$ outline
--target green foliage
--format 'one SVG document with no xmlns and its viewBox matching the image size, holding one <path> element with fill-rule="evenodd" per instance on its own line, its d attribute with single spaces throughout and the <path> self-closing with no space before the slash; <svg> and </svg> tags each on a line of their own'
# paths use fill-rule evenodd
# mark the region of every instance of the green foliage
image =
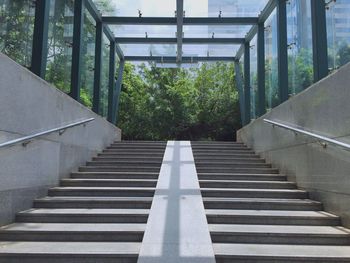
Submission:
<svg viewBox="0 0 350 263">
<path fill-rule="evenodd" d="M 347 43 L 342 43 L 339 48 L 337 58 L 339 67 L 340 66 L 342 66 L 350 62 L 350 45 Z"/>
<path fill-rule="evenodd" d="M 235 86 L 233 65 L 224 63 L 208 64 L 202 64 L 199 68 L 193 69 L 167 68 L 158 68 L 153 65 L 149 66 L 143 65 L 137 68 L 131 64 L 127 63 L 125 69 L 120 103 L 119 122 L 118 126 L 123 130 L 124 139 L 164 140 L 169 139 L 185 139 L 232 140 L 236 129 L 240 127 L 240 116 L 238 104 L 238 94 Z"/>
</svg>

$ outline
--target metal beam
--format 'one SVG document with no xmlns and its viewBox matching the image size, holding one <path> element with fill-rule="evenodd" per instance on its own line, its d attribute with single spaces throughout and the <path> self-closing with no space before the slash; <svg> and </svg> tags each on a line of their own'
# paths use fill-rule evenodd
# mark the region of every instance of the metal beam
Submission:
<svg viewBox="0 0 350 263">
<path fill-rule="evenodd" d="M 236 60 L 235 63 L 235 76 L 236 84 L 238 89 L 239 97 L 240 113 L 242 126 L 243 126 L 245 122 L 244 120 L 245 116 L 244 97 L 243 80 L 242 76 L 241 67 L 238 60 Z"/>
<path fill-rule="evenodd" d="M 174 63 L 178 62 L 176 57 L 167 56 L 161 57 L 163 56 L 126 56 L 125 59 L 127 61 L 143 61 L 147 62 L 147 61 L 151 62 L 164 63 Z M 235 61 L 235 57 L 207 57 L 203 56 L 205 57 L 182 57 L 182 63 L 194 63 L 208 61 L 220 61 L 233 62 Z"/>
<path fill-rule="evenodd" d="M 99 10 L 98 10 L 96 6 L 92 1 L 93 0 L 85 0 L 85 4 L 86 8 L 91 15 L 97 23 L 98 22 L 102 22 L 102 15 Z"/>
<path fill-rule="evenodd" d="M 269 1 L 261 12 L 259 16 L 259 23 L 264 23 L 269 17 L 276 7 L 277 5 L 277 1 L 275 0 L 269 0 Z"/>
<path fill-rule="evenodd" d="M 287 32 L 287 19 L 286 4 L 286 0 L 277 0 L 277 42 L 278 48 L 277 46 L 278 60 L 278 79 L 279 95 L 279 99 L 280 103 L 282 103 L 287 100 L 288 100 L 289 96 L 288 91 L 288 67 Z"/>
<path fill-rule="evenodd" d="M 102 19 L 103 23 L 107 24 L 116 25 L 173 25 L 177 25 L 177 18 L 169 17 L 121 17 L 103 16 Z M 221 18 L 217 17 L 207 17 L 209 18 L 201 17 L 183 17 L 183 25 L 253 25 L 258 23 L 258 17 L 222 17 Z"/>
<path fill-rule="evenodd" d="M 245 39 L 243 38 L 183 38 L 182 40 L 183 44 L 205 44 L 203 45 L 210 44 L 240 44 L 244 43 Z M 177 43 L 177 38 L 139 38 L 129 37 L 127 38 L 115 38 L 115 42 L 122 44 L 126 43 L 131 44 L 151 44 L 149 43 L 156 44 L 173 44 Z"/>
<path fill-rule="evenodd" d="M 96 25 L 96 32 L 95 47 L 95 51 L 94 82 L 93 101 L 93 105 L 92 109 L 95 113 L 99 114 L 100 106 L 101 80 L 101 76 L 102 58 L 102 53 L 103 31 L 103 27 L 102 22 L 97 22 Z"/>
<path fill-rule="evenodd" d="M 103 25 L 103 28 L 106 35 L 110 42 L 115 42 L 115 38 L 114 35 L 108 26 L 109 25 Z M 120 47 L 118 43 L 116 43 L 116 53 L 117 53 L 120 60 L 124 60 L 124 56 L 123 52 Z"/>
<path fill-rule="evenodd" d="M 113 120 L 115 124 L 116 126 L 118 122 L 118 117 L 120 98 L 121 89 L 122 87 L 123 77 L 125 62 L 124 60 L 121 60 L 119 65 L 118 76 L 115 87 L 114 102 L 115 103 L 114 110 L 114 116 Z"/>
<path fill-rule="evenodd" d="M 114 41 L 110 41 L 110 50 L 109 59 L 110 57 L 109 64 L 109 80 L 108 99 L 108 111 L 107 120 L 112 123 L 113 123 L 114 108 L 114 94 L 115 84 L 116 64 L 116 59 L 115 61 L 116 55 L 116 45 Z"/>
<path fill-rule="evenodd" d="M 73 50 L 72 57 L 71 80 L 71 89 L 70 96 L 79 102 L 80 98 L 81 76 L 82 56 L 82 50 L 83 34 L 84 16 L 85 0 L 74 0 L 74 17 L 73 40 Z"/>
<path fill-rule="evenodd" d="M 33 46 L 31 67 L 31 71 L 35 74 L 44 79 L 45 78 L 47 59 L 48 47 L 48 30 L 49 20 L 50 4 L 50 0 L 42 0 L 40 1 L 36 1 L 35 14 L 34 30 L 33 37 Z"/>
<path fill-rule="evenodd" d="M 259 23 L 258 27 L 257 48 L 257 68 L 258 90 L 258 115 L 259 117 L 265 114 L 266 110 L 265 95 L 265 32 L 264 23 Z"/>
<path fill-rule="evenodd" d="M 251 119 L 251 105 L 250 98 L 251 94 L 250 89 L 251 89 L 250 82 L 250 44 L 251 43 L 247 42 L 244 45 L 244 101 L 245 111 L 244 109 L 245 114 L 244 121 L 244 125 L 246 125 L 250 123 Z"/>
<path fill-rule="evenodd" d="M 314 77 L 314 83 L 320 80 L 328 75 L 328 56 L 327 35 L 326 12 L 326 5 L 325 0 L 311 0 L 312 25 L 313 53 Z"/>
<path fill-rule="evenodd" d="M 177 17 L 177 30 L 176 34 L 177 38 L 177 62 L 179 62 L 180 63 L 182 59 L 182 54 L 183 54 L 182 50 L 183 42 L 183 25 L 184 15 L 183 0 L 177 0 L 177 7 L 176 11 Z"/>
</svg>

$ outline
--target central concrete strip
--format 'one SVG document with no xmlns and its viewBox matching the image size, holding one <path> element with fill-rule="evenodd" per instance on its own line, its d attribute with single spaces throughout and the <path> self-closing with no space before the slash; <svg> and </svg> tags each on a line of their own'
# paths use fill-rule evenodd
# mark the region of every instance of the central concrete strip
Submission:
<svg viewBox="0 0 350 263">
<path fill-rule="evenodd" d="M 194 160 L 191 145 L 189 141 L 169 141 L 166 148 L 154 197 L 152 204 L 148 221 L 139 256 L 138 263 L 152 263 L 156 262 L 179 263 L 185 262 L 194 263 L 215 263 L 215 258 L 204 207 Z"/>
</svg>

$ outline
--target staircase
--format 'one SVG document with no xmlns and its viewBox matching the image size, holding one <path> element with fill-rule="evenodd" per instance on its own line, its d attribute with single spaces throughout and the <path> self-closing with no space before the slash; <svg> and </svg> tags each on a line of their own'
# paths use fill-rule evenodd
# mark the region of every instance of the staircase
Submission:
<svg viewBox="0 0 350 263">
<path fill-rule="evenodd" d="M 205 208 L 217 263 L 236 262 L 288 262 L 350 262 L 350 230 L 341 227 L 339 217 L 322 211 L 322 204 L 308 199 L 308 193 L 302 190 L 298 190 L 295 184 L 287 181 L 286 176 L 281 174 L 257 155 L 252 150 L 240 143 L 202 142 L 192 142 L 192 147 Z"/>
<path fill-rule="evenodd" d="M 165 149 L 167 142 L 116 142 L 106 149 L 85 166 L 79 168 L 78 172 L 71 173 L 71 179 L 63 179 L 58 187 L 50 189 L 47 197 L 34 201 L 34 208 L 17 214 L 16 223 L 0 228 L 0 263 L 55 263 L 68 262 L 100 263 L 137 262 L 138 255 L 145 229 Z"/>
</svg>

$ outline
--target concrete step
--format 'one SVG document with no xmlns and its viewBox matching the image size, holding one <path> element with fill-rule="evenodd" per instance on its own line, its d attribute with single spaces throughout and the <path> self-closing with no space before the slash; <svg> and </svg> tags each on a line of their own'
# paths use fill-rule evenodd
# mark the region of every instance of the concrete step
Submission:
<svg viewBox="0 0 350 263">
<path fill-rule="evenodd" d="M 277 174 L 264 174 L 244 173 L 207 173 L 199 172 L 197 173 L 199 180 L 238 180 L 265 181 L 286 181 L 287 179 L 285 175 Z"/>
<path fill-rule="evenodd" d="M 61 182 L 61 186 L 66 187 L 156 187 L 157 181 L 158 180 L 142 179 L 62 179 Z"/>
<path fill-rule="evenodd" d="M 41 242 L 45 241 L 50 242 L 58 242 L 62 241 L 77 242 L 142 242 L 142 240 L 146 226 L 146 224 L 87 224 L 65 223 L 15 223 L 10 225 L 0 228 L 0 240 L 5 241 L 32 241 Z"/>
<path fill-rule="evenodd" d="M 157 180 L 159 175 L 159 172 L 75 172 L 71 173 L 71 178 L 90 179 L 152 179 Z"/>
<path fill-rule="evenodd" d="M 56 187 L 48 190 L 48 196 L 86 196 L 90 197 L 94 196 L 124 197 L 153 197 L 156 188 L 136 187 L 127 187 L 129 188 L 123 187 Z"/>
<path fill-rule="evenodd" d="M 159 155 L 164 154 L 164 150 L 162 149 L 127 149 L 119 148 L 107 148 L 103 150 L 103 153 L 110 153 L 127 154 L 146 154 L 150 155 L 153 154 L 157 154 Z"/>
<path fill-rule="evenodd" d="M 195 161 L 203 159 L 216 160 L 230 159 L 234 158 L 247 159 L 257 159 L 261 158 L 260 156 L 254 153 L 247 153 L 245 152 L 241 154 L 237 153 L 229 154 L 213 153 L 215 154 L 210 153 L 203 152 L 199 153 L 193 153 Z"/>
<path fill-rule="evenodd" d="M 275 168 L 264 168 L 260 167 L 256 168 L 253 167 L 247 168 L 243 166 L 239 167 L 211 167 L 205 166 L 207 167 L 196 167 L 198 173 L 239 173 L 258 174 L 278 174 L 279 170 Z"/>
<path fill-rule="evenodd" d="M 232 145 L 232 144 L 230 145 L 192 145 L 192 149 L 195 150 L 219 150 L 217 151 L 226 150 L 232 150 L 243 149 L 243 150 L 247 149 L 251 150 L 252 149 L 246 146 L 241 144 L 236 145 Z"/>
<path fill-rule="evenodd" d="M 130 162 L 156 162 L 161 164 L 163 159 L 162 157 L 153 157 L 149 156 L 145 157 L 140 156 L 140 157 L 137 156 L 133 157 L 123 156 L 117 155 L 113 155 L 115 156 L 103 156 L 93 157 L 92 161 L 98 161 L 117 162 L 121 162 L 119 163 L 125 162 L 129 163 Z"/>
<path fill-rule="evenodd" d="M 159 153 L 141 152 L 132 152 L 134 151 L 128 152 L 116 152 L 112 150 L 105 150 L 102 152 L 97 154 L 99 155 L 96 156 L 101 157 L 108 157 L 117 158 L 121 157 L 126 158 L 146 158 L 150 157 L 159 158 L 163 159 L 164 153 Z"/>
<path fill-rule="evenodd" d="M 83 263 L 136 263 L 141 245 L 141 243 L 129 242 L 0 242 L 0 263 Z"/>
<path fill-rule="evenodd" d="M 243 188 L 264 189 L 296 189 L 296 184 L 292 182 L 284 181 L 256 181 L 246 180 L 248 181 L 242 180 L 199 180 L 200 186 L 202 188 Z"/>
<path fill-rule="evenodd" d="M 167 141 L 146 141 L 138 140 L 134 141 L 130 140 L 123 140 L 121 141 L 116 141 L 112 143 L 115 144 L 132 144 L 135 145 L 133 144 L 149 145 L 147 144 L 156 145 L 160 145 L 158 144 L 166 146 L 167 145 Z"/>
<path fill-rule="evenodd" d="M 219 243 L 217 244 L 213 244 L 214 251 L 217 263 L 227 263 L 231 262 L 246 263 L 298 263 L 312 262 L 327 263 L 333 262 L 339 263 L 350 262 L 350 246 L 343 246 L 297 245 L 274 245 L 252 244 L 229 244 Z"/>
<path fill-rule="evenodd" d="M 271 164 L 263 163 L 244 163 L 224 162 L 216 163 L 214 162 L 209 162 L 205 163 L 196 163 L 196 166 L 197 170 L 200 169 L 207 169 L 205 168 L 214 169 L 227 169 L 227 170 L 231 168 L 271 168 Z"/>
<path fill-rule="evenodd" d="M 105 148 L 108 149 L 122 149 L 135 151 L 144 150 L 154 150 L 165 151 L 165 146 L 161 145 L 162 146 L 152 145 L 143 145 L 145 146 L 137 145 L 113 145 L 113 144 Z"/>
<path fill-rule="evenodd" d="M 196 158 L 195 161 L 196 165 L 201 165 L 208 164 L 212 165 L 217 164 L 230 163 L 228 164 L 235 163 L 265 163 L 265 160 L 260 158 L 220 158 L 216 159 L 208 158 L 199 157 L 201 158 Z"/>
<path fill-rule="evenodd" d="M 31 209 L 26 211 L 20 212 L 16 215 L 16 221 L 19 222 L 42 223 L 115 223 L 146 223 L 148 218 L 149 210 L 147 209 Z"/>
<path fill-rule="evenodd" d="M 226 155 L 235 154 L 255 154 L 255 153 L 252 149 L 244 147 L 240 148 L 234 149 L 192 149 L 194 155 L 199 154 L 222 154 Z"/>
<path fill-rule="evenodd" d="M 270 225 L 305 225 L 312 226 L 310 225 L 319 226 L 336 226 L 340 225 L 340 217 L 321 211 L 302 211 L 258 210 L 227 210 L 207 209 L 206 211 L 208 223 L 211 224 L 247 224 Z"/>
<path fill-rule="evenodd" d="M 322 204 L 316 201 L 305 199 L 284 199 L 262 198 L 217 198 L 207 197 L 203 199 L 204 205 L 206 209 L 221 209 L 260 210 L 278 210 L 301 211 L 318 211 L 322 210 Z"/>
<path fill-rule="evenodd" d="M 301 190 L 279 189 L 248 189 L 244 188 L 236 189 L 232 188 L 228 189 L 220 188 L 201 188 L 201 192 L 203 197 L 229 197 L 234 198 L 232 197 L 239 198 L 285 198 L 290 199 L 294 198 L 299 199 L 308 199 L 308 192 Z"/>
<path fill-rule="evenodd" d="M 123 160 L 119 161 L 118 160 L 112 161 L 99 160 L 97 161 L 91 161 L 86 163 L 87 166 L 108 166 L 125 167 L 123 166 L 132 167 L 143 167 L 141 166 L 148 167 L 155 167 L 160 169 L 162 162 L 162 160 L 156 161 L 127 161 Z"/>
<path fill-rule="evenodd" d="M 240 243 L 263 244 L 289 244 L 322 245 L 350 245 L 350 231 L 342 227 L 324 226 L 296 226 L 274 225 L 245 225 L 237 224 L 233 225 L 225 224 L 221 224 L 217 225 L 209 225 L 209 230 L 211 234 L 212 241 L 215 243 Z"/>
<path fill-rule="evenodd" d="M 113 166 L 85 166 L 79 167 L 79 171 L 82 172 L 131 172 L 129 171 L 136 172 L 155 172 L 159 173 L 160 169 L 160 167 L 153 167 L 141 166 L 125 165 L 127 166 L 119 165 L 115 165 Z"/>
<path fill-rule="evenodd" d="M 64 208 L 69 209 L 69 208 L 104 209 L 150 209 L 152 202 L 152 197 L 47 197 L 43 198 L 34 200 L 34 208 Z"/>
</svg>

